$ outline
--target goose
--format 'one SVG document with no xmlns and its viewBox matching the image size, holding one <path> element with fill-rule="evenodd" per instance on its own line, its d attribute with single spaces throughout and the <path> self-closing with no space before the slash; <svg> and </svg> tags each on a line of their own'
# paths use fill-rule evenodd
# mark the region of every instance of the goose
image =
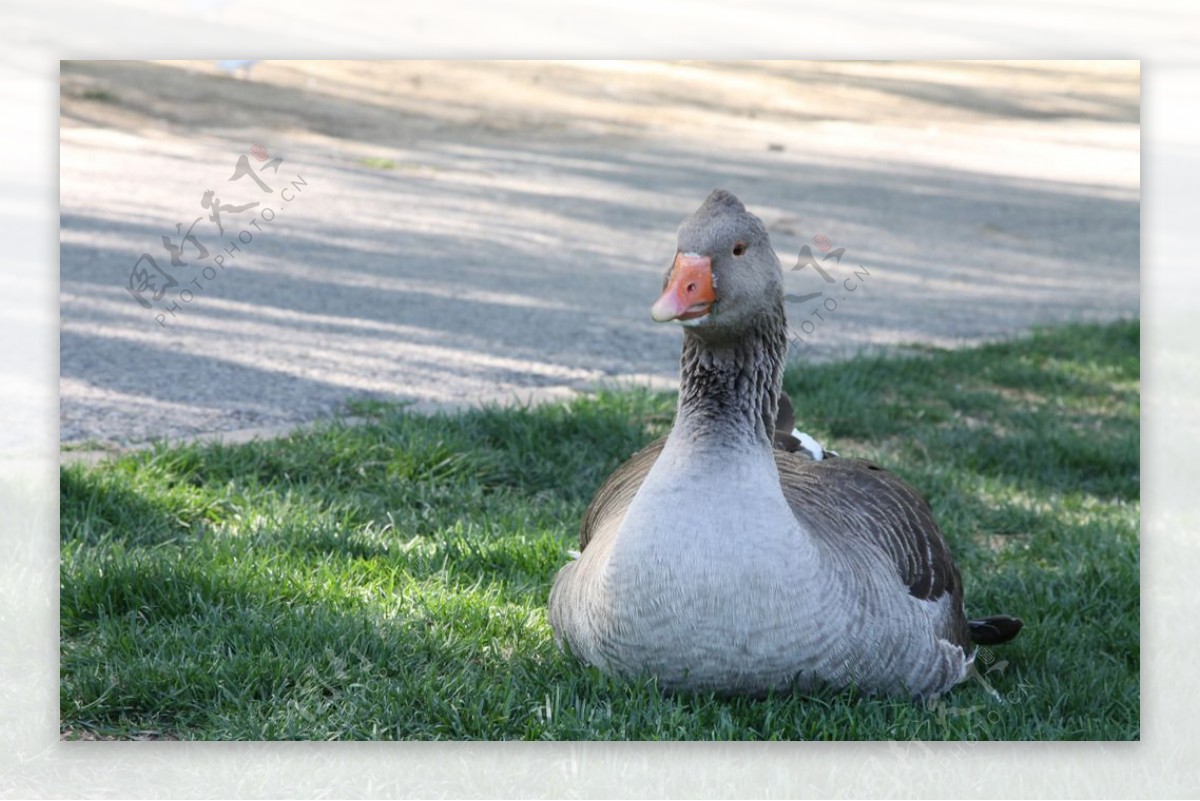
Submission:
<svg viewBox="0 0 1200 801">
<path fill-rule="evenodd" d="M 1010 641 L 1022 627 L 1021 620 L 1001 615 L 971 621 L 965 616 L 961 577 L 926 499 L 900 478 L 868 460 L 836 456 L 793 428 L 793 407 L 781 390 L 787 347 L 781 267 L 762 222 L 732 194 L 718 188 L 677 229 L 678 249 L 650 315 L 657 322 L 677 321 L 683 328 L 680 387 L 673 429 L 622 464 L 598 489 L 581 523 L 579 552 L 555 576 L 549 599 L 549 620 L 558 646 L 609 675 L 655 677 L 661 690 L 759 696 L 770 693 L 835 691 L 853 687 L 864 693 L 934 698 L 970 676 L 977 645 Z"/>
</svg>

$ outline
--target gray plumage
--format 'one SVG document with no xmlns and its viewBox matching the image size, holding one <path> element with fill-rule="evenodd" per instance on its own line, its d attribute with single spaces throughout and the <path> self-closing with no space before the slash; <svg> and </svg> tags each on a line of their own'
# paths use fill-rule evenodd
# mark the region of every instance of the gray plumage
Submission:
<svg viewBox="0 0 1200 801">
<path fill-rule="evenodd" d="M 580 556 L 560 570 L 551 593 L 549 614 L 557 638 L 582 660 L 619 675 L 653 674 L 667 690 L 701 690 L 758 695 L 775 690 L 855 687 L 863 691 L 928 696 L 942 693 L 969 674 L 972 631 L 1004 638 L 1004 625 L 965 619 L 960 576 L 926 500 L 898 477 L 867 461 L 842 457 L 813 461 L 790 434 L 794 413 L 780 389 L 787 344 L 780 266 L 761 222 L 730 194 L 717 189 L 679 229 L 679 252 L 710 258 L 715 300 L 706 316 L 685 323 L 678 412 L 670 435 L 644 448 L 614 472 L 595 495 L 580 527 Z"/>
</svg>

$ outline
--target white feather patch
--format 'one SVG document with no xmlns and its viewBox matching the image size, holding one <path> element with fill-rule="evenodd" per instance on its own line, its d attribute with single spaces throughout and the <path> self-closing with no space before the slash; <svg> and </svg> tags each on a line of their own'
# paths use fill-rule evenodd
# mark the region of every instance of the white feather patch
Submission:
<svg viewBox="0 0 1200 801">
<path fill-rule="evenodd" d="M 811 455 L 815 461 L 819 461 L 823 460 L 825 453 L 824 447 L 809 435 L 794 428 L 792 434 Z"/>
</svg>

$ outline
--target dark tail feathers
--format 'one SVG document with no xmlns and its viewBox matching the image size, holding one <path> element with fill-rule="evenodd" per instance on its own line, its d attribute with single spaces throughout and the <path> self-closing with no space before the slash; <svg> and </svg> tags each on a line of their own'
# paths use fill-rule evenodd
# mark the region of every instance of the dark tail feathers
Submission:
<svg viewBox="0 0 1200 801">
<path fill-rule="evenodd" d="M 1019 619 L 1002 615 L 968 621 L 970 637 L 974 643 L 982 645 L 991 645 L 1005 643 L 1015 638 L 1023 626 L 1023 622 Z"/>
</svg>

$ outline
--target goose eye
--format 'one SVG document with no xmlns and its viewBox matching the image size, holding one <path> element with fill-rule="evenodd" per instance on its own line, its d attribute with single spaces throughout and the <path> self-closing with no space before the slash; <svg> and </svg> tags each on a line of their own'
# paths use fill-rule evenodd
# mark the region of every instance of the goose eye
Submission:
<svg viewBox="0 0 1200 801">
<path fill-rule="evenodd" d="M 734 245 L 732 252 L 734 256 L 739 256 L 743 255 L 746 251 L 748 246 L 745 242 L 739 241 Z"/>
</svg>

